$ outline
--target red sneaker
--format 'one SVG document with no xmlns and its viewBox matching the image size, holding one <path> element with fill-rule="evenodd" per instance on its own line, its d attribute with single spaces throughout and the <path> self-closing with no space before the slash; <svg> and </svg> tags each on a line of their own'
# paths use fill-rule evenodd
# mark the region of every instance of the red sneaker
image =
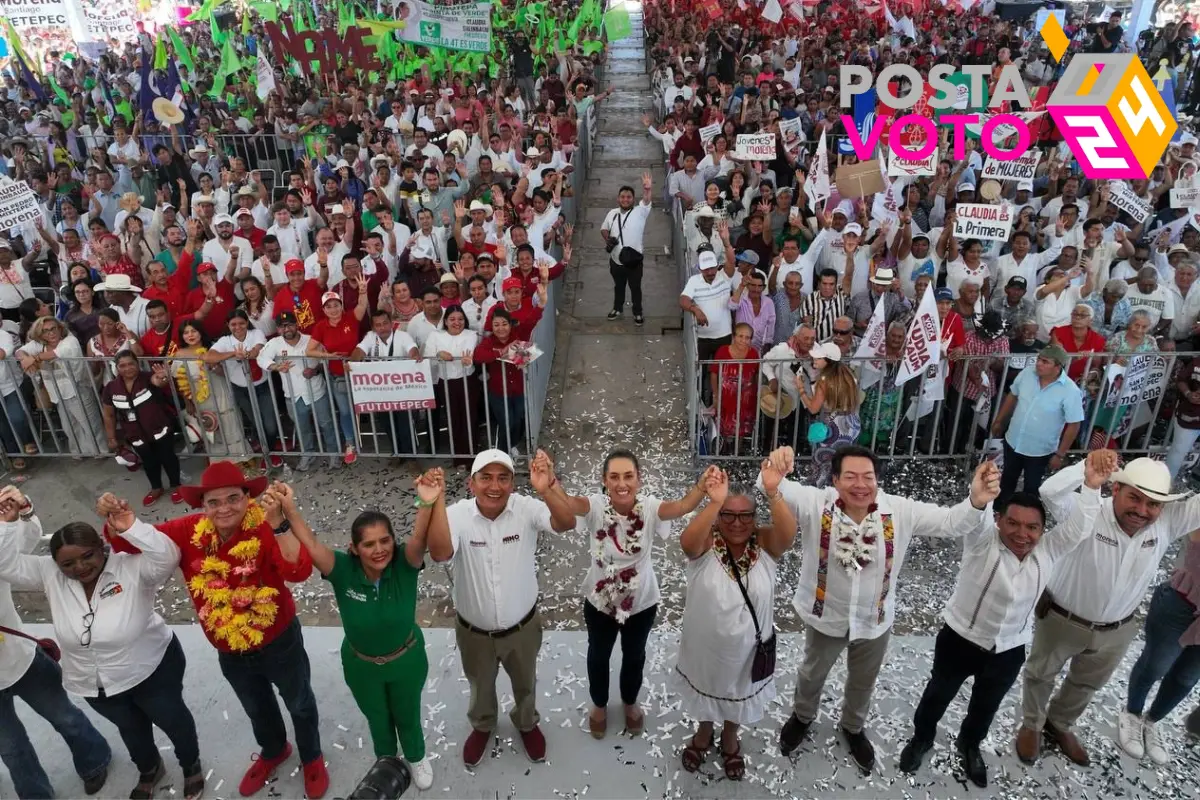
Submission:
<svg viewBox="0 0 1200 800">
<path fill-rule="evenodd" d="M 353 446 L 348 446 L 345 451 L 343 459 L 344 464 L 349 465 L 354 464 L 357 459 L 356 451 Z"/>
<path fill-rule="evenodd" d="M 163 489 L 153 489 L 145 495 L 143 499 L 143 506 L 147 507 L 153 505 L 163 494 Z"/>
<path fill-rule="evenodd" d="M 463 755 L 464 764 L 469 767 L 474 767 L 482 761 L 492 734 L 487 731 L 473 730 L 464 744 Z"/>
<path fill-rule="evenodd" d="M 289 743 L 285 743 L 285 747 L 282 753 L 273 759 L 264 759 L 260 753 L 252 754 L 250 766 L 239 785 L 239 791 L 242 796 L 249 797 L 262 789 L 277 767 L 285 761 L 292 754 L 292 747 Z"/>
<path fill-rule="evenodd" d="M 530 731 L 525 732 L 521 732 L 521 739 L 528 758 L 535 763 L 544 761 L 546 750 L 546 740 L 539 727 L 535 725 Z"/>
<path fill-rule="evenodd" d="M 281 468 L 284 463 L 282 457 L 276 454 L 271 454 L 268 459 L 269 463 L 272 468 Z"/>
<path fill-rule="evenodd" d="M 306 797 L 310 800 L 316 800 L 325 794 L 329 786 L 329 777 L 323 755 L 304 765 L 303 772 Z"/>
<path fill-rule="evenodd" d="M 177 487 L 172 490 L 170 497 L 173 504 L 179 504 L 183 502 L 184 498 L 179 487 Z"/>
</svg>

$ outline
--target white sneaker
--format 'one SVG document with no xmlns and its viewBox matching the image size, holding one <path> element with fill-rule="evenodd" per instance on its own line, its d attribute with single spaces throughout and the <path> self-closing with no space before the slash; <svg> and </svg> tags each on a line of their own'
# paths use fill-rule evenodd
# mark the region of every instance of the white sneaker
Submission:
<svg viewBox="0 0 1200 800">
<path fill-rule="evenodd" d="M 433 781 L 433 773 L 430 759 L 427 757 L 418 762 L 410 764 L 414 785 L 420 790 L 425 790 L 431 788 Z"/>
<path fill-rule="evenodd" d="M 1122 750 L 1132 757 L 1139 760 L 1145 755 L 1145 748 L 1143 742 L 1143 720 L 1138 716 L 1123 710 L 1118 716 L 1118 743 Z"/>
<path fill-rule="evenodd" d="M 314 456 L 302 456 L 299 460 L 296 469 L 301 472 L 309 471 L 314 461 Z"/>
<path fill-rule="evenodd" d="M 1146 755 L 1158 766 L 1165 766 L 1171 760 L 1165 744 L 1160 738 L 1156 723 L 1146 719 L 1142 723 L 1144 734 L 1144 747 Z"/>
</svg>

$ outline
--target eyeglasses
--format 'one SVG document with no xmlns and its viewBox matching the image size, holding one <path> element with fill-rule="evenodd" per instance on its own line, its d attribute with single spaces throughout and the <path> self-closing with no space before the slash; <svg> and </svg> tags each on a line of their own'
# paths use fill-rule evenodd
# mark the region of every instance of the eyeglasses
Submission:
<svg viewBox="0 0 1200 800">
<path fill-rule="evenodd" d="M 92 638 L 92 628 L 95 616 L 95 611 L 89 611 L 83 618 L 84 629 L 80 638 L 80 643 L 82 647 L 89 648 Z"/>
<path fill-rule="evenodd" d="M 849 335 L 852 333 L 852 329 L 836 329 L 836 328 L 832 331 L 834 335 L 840 336 L 845 335 Z"/>
<path fill-rule="evenodd" d="M 756 515 L 754 511 L 742 512 L 736 512 L 721 510 L 717 516 L 723 521 L 729 523 L 737 522 L 745 524 L 750 524 L 754 522 Z"/>
</svg>

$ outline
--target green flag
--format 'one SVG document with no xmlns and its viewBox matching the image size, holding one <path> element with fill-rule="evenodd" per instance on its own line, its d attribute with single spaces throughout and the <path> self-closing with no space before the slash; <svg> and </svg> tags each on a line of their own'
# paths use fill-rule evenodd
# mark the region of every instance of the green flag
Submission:
<svg viewBox="0 0 1200 800">
<path fill-rule="evenodd" d="M 210 31 L 213 42 L 218 45 L 222 45 L 227 39 L 227 35 L 219 27 L 215 16 L 209 17 L 210 27 Z"/>
<path fill-rule="evenodd" d="M 255 1 L 250 4 L 252 8 L 258 16 L 268 21 L 277 22 L 279 15 L 279 8 L 276 4 L 267 2 L 259 2 Z"/>
<path fill-rule="evenodd" d="M 227 76 L 240 70 L 242 65 L 234 49 L 231 38 L 226 38 L 223 46 L 220 64 L 218 70 L 218 75 Z"/>
<path fill-rule="evenodd" d="M 604 14 L 604 27 L 608 41 L 613 42 L 629 37 L 632 32 L 631 21 L 627 10 L 622 6 L 613 8 Z"/>
<path fill-rule="evenodd" d="M 168 27 L 167 32 L 179 62 L 190 72 L 195 73 L 195 65 L 190 50 L 180 37 L 174 28 Z"/>
<path fill-rule="evenodd" d="M 602 50 L 604 46 L 602 42 L 592 40 L 581 43 L 581 48 L 585 56 L 589 56 Z"/>
<path fill-rule="evenodd" d="M 54 76 L 53 73 L 46 73 L 52 88 L 59 101 L 68 107 L 70 104 L 70 98 L 67 92 L 59 85 Z"/>
</svg>

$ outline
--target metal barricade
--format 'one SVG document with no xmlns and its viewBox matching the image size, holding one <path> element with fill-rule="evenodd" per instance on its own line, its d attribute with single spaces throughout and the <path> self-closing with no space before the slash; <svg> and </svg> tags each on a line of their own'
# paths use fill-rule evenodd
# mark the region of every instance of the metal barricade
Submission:
<svg viewBox="0 0 1200 800">
<path fill-rule="evenodd" d="M 994 451 L 1017 410 L 1009 411 L 1001 426 L 993 427 L 999 410 L 1021 370 L 1036 370 L 1036 352 L 995 355 L 961 355 L 943 363 L 944 369 L 928 370 L 897 387 L 895 379 L 900 359 L 843 358 L 855 371 L 859 391 L 857 408 L 853 414 L 832 415 L 826 410 L 806 408 L 799 392 L 811 397 L 818 376 L 809 359 L 800 357 L 793 348 L 781 358 L 693 360 L 697 341 L 685 313 L 685 346 L 690 364 L 685 370 L 689 427 L 694 432 L 695 457 L 720 462 L 756 461 L 776 446 L 791 445 L 802 459 L 831 454 L 833 446 L 854 442 L 869 447 L 887 458 L 971 460 Z M 1072 356 L 1065 372 L 1080 392 L 1084 418 L 1070 442 L 1068 455 L 1110 446 L 1129 456 L 1166 454 L 1174 470 L 1197 459 L 1188 436 L 1180 437 L 1172 419 L 1176 396 L 1174 376 L 1181 362 L 1197 357 L 1200 353 L 1170 351 L 1129 354 L 1082 354 Z M 764 410 L 763 395 L 768 392 L 776 398 L 773 411 Z M 712 404 L 702 402 L 704 380 L 712 387 Z"/>
</svg>

